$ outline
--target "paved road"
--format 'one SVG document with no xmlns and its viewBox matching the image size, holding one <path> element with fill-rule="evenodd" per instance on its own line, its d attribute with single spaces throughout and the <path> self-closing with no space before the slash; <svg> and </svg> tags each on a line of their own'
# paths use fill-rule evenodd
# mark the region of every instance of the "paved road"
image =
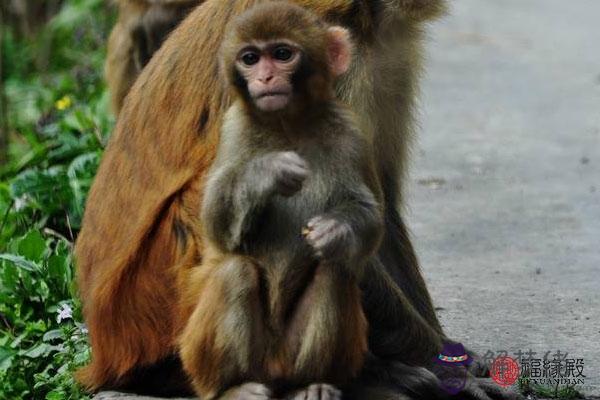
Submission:
<svg viewBox="0 0 600 400">
<path fill-rule="evenodd" d="M 453 2 L 452 15 L 432 27 L 422 101 L 421 130 L 415 147 L 411 183 L 407 189 L 409 222 L 430 288 L 446 331 L 481 352 L 531 350 L 539 354 L 559 350 L 584 359 L 587 391 L 600 394 L 600 0 L 463 0 Z"/>
<path fill-rule="evenodd" d="M 587 391 L 600 393 L 600 0 L 455 0 L 451 16 L 432 27 L 428 66 L 422 99 L 421 131 L 415 149 L 411 183 L 407 189 L 409 222 L 428 282 L 445 328 L 451 335 L 484 354 L 487 350 L 512 352 L 532 350 L 541 355 L 548 351 L 568 352 L 571 357 L 584 357 Z M 126 399 L 119 395 L 107 393 L 103 399 Z"/>
</svg>

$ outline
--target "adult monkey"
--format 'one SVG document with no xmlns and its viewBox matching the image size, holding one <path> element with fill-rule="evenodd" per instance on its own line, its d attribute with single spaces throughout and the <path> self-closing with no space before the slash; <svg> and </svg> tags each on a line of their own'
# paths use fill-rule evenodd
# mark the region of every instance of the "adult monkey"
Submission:
<svg viewBox="0 0 600 400">
<path fill-rule="evenodd" d="M 92 364 L 79 375 L 90 388 L 113 387 L 150 391 L 157 389 L 173 390 L 186 381 L 175 374 L 177 364 L 175 342 L 191 311 L 180 306 L 181 289 L 191 268 L 198 264 L 202 252 L 198 218 L 204 174 L 214 158 L 222 114 L 229 104 L 217 79 L 216 52 L 220 45 L 227 21 L 260 0 L 209 0 L 194 11 L 173 33 L 142 73 L 128 96 L 90 194 L 83 227 L 76 248 L 79 271 L 79 283 L 93 350 Z M 352 31 L 358 52 L 347 79 L 339 83 L 338 94 L 358 111 L 363 129 L 374 144 L 386 202 L 386 232 L 383 244 L 364 288 L 364 307 L 370 323 L 370 350 L 374 357 L 365 369 L 364 379 L 378 382 L 385 380 L 381 370 L 403 391 L 431 398 L 438 389 L 437 380 L 425 369 L 388 363 L 397 360 L 413 365 L 425 365 L 440 348 L 443 335 L 422 277 L 405 227 L 397 211 L 409 137 L 416 80 L 420 67 L 420 44 L 422 24 L 443 12 L 443 0 L 295 0 L 335 23 L 345 25 Z M 489 386 L 472 385 L 475 398 L 488 399 L 481 389 L 492 390 Z"/>
<path fill-rule="evenodd" d="M 111 92 L 111 102 L 113 110 L 117 113 L 122 107 L 124 98 L 143 68 L 148 62 L 155 51 L 159 49 L 167 35 L 176 27 L 191 10 L 204 0 L 114 0 L 118 6 L 119 14 L 118 19 L 111 33 L 108 43 L 108 55 L 106 65 L 106 76 Z"/>
</svg>

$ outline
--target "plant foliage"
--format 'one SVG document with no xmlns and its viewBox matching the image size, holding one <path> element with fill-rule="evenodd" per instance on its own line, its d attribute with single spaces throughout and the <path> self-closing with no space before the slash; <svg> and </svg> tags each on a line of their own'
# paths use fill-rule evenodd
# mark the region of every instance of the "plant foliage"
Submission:
<svg viewBox="0 0 600 400">
<path fill-rule="evenodd" d="M 113 123 L 107 108 L 107 94 L 102 77 L 106 40 L 114 15 L 103 0 L 64 0 L 58 13 L 29 37 L 22 36 L 5 21 L 2 30 L 2 85 L 8 109 L 9 153 L 8 163 L 0 166 L 0 399 L 82 399 L 88 397 L 74 381 L 73 371 L 88 361 L 89 347 L 74 284 L 72 248 L 80 226 L 85 200 Z"/>
</svg>

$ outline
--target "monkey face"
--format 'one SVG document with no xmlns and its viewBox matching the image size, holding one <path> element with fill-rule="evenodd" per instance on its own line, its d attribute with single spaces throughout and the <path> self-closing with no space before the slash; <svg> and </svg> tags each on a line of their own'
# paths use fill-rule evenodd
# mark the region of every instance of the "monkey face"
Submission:
<svg viewBox="0 0 600 400">
<path fill-rule="evenodd" d="M 220 65 L 221 71 L 233 90 L 231 92 L 261 123 L 268 120 L 304 122 L 305 115 L 318 110 L 335 96 L 333 84 L 335 79 L 347 70 L 351 59 L 352 47 L 348 30 L 338 26 L 329 26 L 316 15 L 299 6 L 283 2 L 265 2 L 252 8 L 238 17 L 223 41 L 220 54 Z"/>
<path fill-rule="evenodd" d="M 248 92 L 253 103 L 259 110 L 269 112 L 283 110 L 289 103 L 293 94 L 292 77 L 298 69 L 302 56 L 302 52 L 298 46 L 288 41 L 276 41 L 272 42 L 259 42 L 245 46 L 239 51 L 235 66 L 246 81 Z"/>
</svg>

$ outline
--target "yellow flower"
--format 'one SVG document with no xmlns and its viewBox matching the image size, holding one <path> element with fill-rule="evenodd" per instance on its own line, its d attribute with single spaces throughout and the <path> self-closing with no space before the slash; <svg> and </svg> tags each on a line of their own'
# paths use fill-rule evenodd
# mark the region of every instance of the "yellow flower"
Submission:
<svg viewBox="0 0 600 400">
<path fill-rule="evenodd" d="M 56 109 L 61 110 L 61 111 L 66 109 L 70 107 L 72 105 L 72 101 L 70 97 L 67 94 L 60 99 L 56 101 L 55 105 Z"/>
</svg>

